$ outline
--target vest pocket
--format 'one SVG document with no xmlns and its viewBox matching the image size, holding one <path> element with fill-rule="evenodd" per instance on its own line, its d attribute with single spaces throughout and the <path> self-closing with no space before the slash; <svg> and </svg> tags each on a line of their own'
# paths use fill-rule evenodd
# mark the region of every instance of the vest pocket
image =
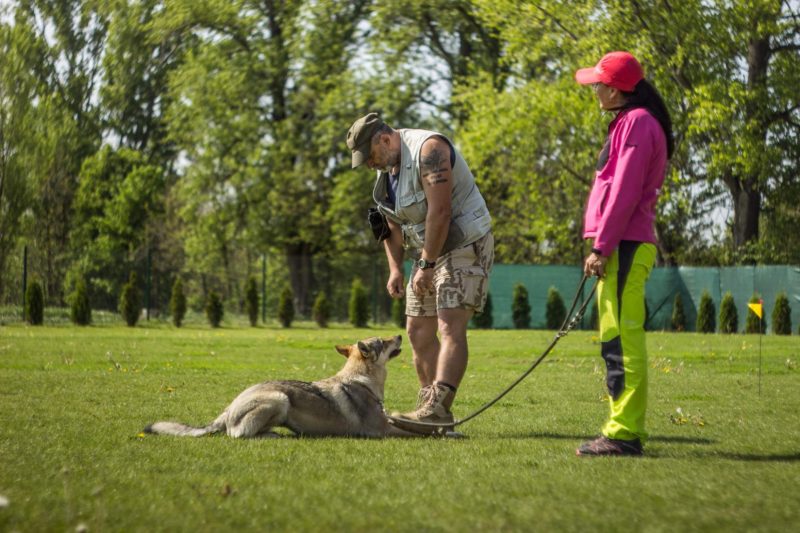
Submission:
<svg viewBox="0 0 800 533">
<path fill-rule="evenodd" d="M 427 202 L 424 191 L 411 191 L 398 198 L 398 207 L 397 212 L 400 217 L 407 220 L 413 224 L 417 224 L 425 220 L 427 212 Z"/>
</svg>

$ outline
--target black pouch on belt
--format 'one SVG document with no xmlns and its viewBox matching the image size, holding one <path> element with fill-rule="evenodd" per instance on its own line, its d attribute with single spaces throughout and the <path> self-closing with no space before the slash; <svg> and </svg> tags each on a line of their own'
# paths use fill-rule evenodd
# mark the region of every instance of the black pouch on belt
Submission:
<svg viewBox="0 0 800 533">
<path fill-rule="evenodd" d="M 384 215 L 376 208 L 369 208 L 367 219 L 376 241 L 381 242 L 389 237 L 390 233 L 390 229 Z"/>
</svg>

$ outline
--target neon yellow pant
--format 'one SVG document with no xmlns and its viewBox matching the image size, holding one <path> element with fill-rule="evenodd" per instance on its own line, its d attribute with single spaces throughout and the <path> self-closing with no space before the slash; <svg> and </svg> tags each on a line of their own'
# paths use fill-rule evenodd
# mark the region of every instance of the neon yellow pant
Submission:
<svg viewBox="0 0 800 533">
<path fill-rule="evenodd" d="M 610 411 L 609 419 L 602 429 L 602 434 L 609 438 L 624 440 L 645 439 L 647 435 L 645 428 L 645 418 L 647 403 L 647 373 L 648 367 L 644 326 L 646 318 L 645 301 L 645 284 L 655 261 L 656 249 L 653 244 L 628 241 L 622 241 L 606 264 L 604 278 L 599 282 L 597 292 L 599 327 L 602 347 L 601 353 L 606 365 L 606 378 L 608 390 Z"/>
</svg>

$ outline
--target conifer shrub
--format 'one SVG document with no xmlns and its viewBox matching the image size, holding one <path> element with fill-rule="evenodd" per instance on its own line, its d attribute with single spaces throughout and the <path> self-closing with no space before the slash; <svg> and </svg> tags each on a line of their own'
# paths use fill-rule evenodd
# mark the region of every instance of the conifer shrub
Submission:
<svg viewBox="0 0 800 533">
<path fill-rule="evenodd" d="M 759 318 L 752 309 L 748 307 L 745 328 L 745 333 L 751 334 L 764 333 L 766 332 L 767 324 L 766 317 L 762 311 L 762 319 Z M 759 294 L 754 294 L 750 299 L 748 303 L 760 303 L 761 300 Z"/>
<path fill-rule="evenodd" d="M 786 293 L 781 292 L 777 295 L 772 314 L 772 330 L 775 335 L 791 335 L 791 308 Z"/>
<path fill-rule="evenodd" d="M 405 300 L 405 298 L 392 299 L 392 306 L 391 311 L 392 317 L 392 321 L 397 327 L 404 328 L 406 327 Z"/>
<path fill-rule="evenodd" d="M 81 278 L 77 280 L 73 293 L 70 296 L 70 319 L 73 324 L 85 326 L 91 324 L 91 310 L 88 292 L 85 281 Z"/>
<path fill-rule="evenodd" d="M 245 296 L 245 308 L 251 327 L 256 327 L 258 320 L 258 310 L 259 299 L 257 282 L 255 278 L 251 277 L 247 282 Z"/>
<path fill-rule="evenodd" d="M 287 284 L 282 291 L 279 297 L 278 304 L 278 318 L 282 326 L 286 328 L 290 328 L 295 316 L 295 312 L 293 300 L 294 296 L 292 290 Z"/>
<path fill-rule="evenodd" d="M 313 318 L 319 327 L 326 328 L 330 317 L 330 305 L 325 292 L 324 291 L 320 291 L 315 299 L 312 309 Z"/>
<path fill-rule="evenodd" d="M 686 330 L 686 317 L 681 294 L 680 292 L 676 294 L 673 304 L 673 308 L 671 320 L 671 326 L 673 331 L 681 332 Z"/>
<path fill-rule="evenodd" d="M 356 278 L 352 281 L 349 303 L 349 322 L 355 327 L 367 327 L 369 315 L 369 304 L 366 291 L 360 279 Z"/>
<path fill-rule="evenodd" d="M 512 319 L 515 329 L 528 329 L 530 326 L 531 315 L 530 317 L 531 308 L 528 297 L 528 292 L 525 286 L 518 282 L 514 287 L 513 291 L 512 308 Z"/>
<path fill-rule="evenodd" d="M 142 297 L 137 285 L 137 277 L 135 272 L 131 271 L 129 277 L 129 281 L 123 286 L 119 301 L 119 311 L 126 323 L 130 327 L 134 327 L 138 321 L 141 311 L 141 301 Z"/>
<path fill-rule="evenodd" d="M 722 299 L 720 306 L 719 321 L 719 328 L 721 333 L 728 334 L 736 333 L 738 328 L 738 315 L 733 297 L 730 292 L 726 292 Z"/>
<path fill-rule="evenodd" d="M 187 307 L 187 300 L 184 292 L 182 280 L 179 276 L 175 281 L 171 291 L 170 304 L 170 310 L 173 324 L 178 328 L 180 328 L 186 315 Z"/>
<path fill-rule="evenodd" d="M 590 306 L 591 309 L 590 314 L 590 321 L 589 325 L 590 329 L 595 330 L 595 331 L 599 330 L 599 304 L 595 296 Z"/>
<path fill-rule="evenodd" d="M 558 290 L 554 287 L 549 287 L 546 305 L 546 327 L 550 330 L 558 330 L 563 323 L 566 317 L 566 310 L 564 302 Z"/>
<path fill-rule="evenodd" d="M 213 328 L 218 328 L 220 325 L 224 315 L 224 306 L 221 297 L 213 290 L 208 293 L 205 308 L 205 312 L 210 325 Z"/>
<path fill-rule="evenodd" d="M 25 293 L 25 301 L 24 316 L 26 321 L 31 325 L 42 325 L 44 316 L 44 296 L 41 284 L 37 281 L 32 281 L 28 286 Z"/>
<path fill-rule="evenodd" d="M 493 318 L 492 313 L 493 309 L 491 293 L 487 293 L 487 298 L 482 312 L 475 314 L 472 319 L 473 324 L 476 328 L 483 329 L 491 329 L 493 325 Z"/>
<path fill-rule="evenodd" d="M 698 312 L 696 326 L 696 331 L 699 333 L 713 333 L 716 331 L 715 312 L 715 307 L 712 298 L 707 290 L 702 293 Z"/>
</svg>

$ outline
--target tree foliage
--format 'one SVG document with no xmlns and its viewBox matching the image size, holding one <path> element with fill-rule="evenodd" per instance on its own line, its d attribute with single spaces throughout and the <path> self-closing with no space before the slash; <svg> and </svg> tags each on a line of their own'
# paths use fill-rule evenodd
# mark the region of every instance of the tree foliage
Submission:
<svg viewBox="0 0 800 533">
<path fill-rule="evenodd" d="M 762 317 L 758 317 L 754 311 L 748 306 L 748 309 L 745 324 L 745 333 L 751 334 L 755 334 L 759 333 L 762 334 L 766 332 L 767 326 L 766 314 L 764 312 L 762 307 Z M 759 294 L 753 294 L 748 303 L 751 304 L 761 304 L 762 302 Z"/>
<path fill-rule="evenodd" d="M 369 317 L 369 299 L 365 287 L 359 278 L 354 278 L 351 285 L 351 290 L 348 311 L 349 322 L 355 327 L 361 328 L 366 327 Z"/>
<path fill-rule="evenodd" d="M 681 293 L 676 293 L 673 303 L 673 309 L 671 317 L 671 326 L 673 331 L 686 331 L 686 317 Z"/>
<path fill-rule="evenodd" d="M 278 304 L 278 317 L 281 324 L 284 328 L 289 328 L 294 320 L 295 314 L 295 309 L 293 300 L 294 296 L 290 286 L 285 286 L 281 293 Z"/>
<path fill-rule="evenodd" d="M 324 291 L 321 291 L 314 300 L 313 311 L 313 317 L 318 326 L 325 329 L 328 325 L 328 322 L 330 318 L 330 305 Z"/>
<path fill-rule="evenodd" d="M 530 317 L 531 307 L 529 301 L 529 297 L 527 289 L 522 283 L 516 283 L 513 289 L 512 304 L 512 321 L 516 329 L 528 329 L 530 326 L 531 315 Z"/>
<path fill-rule="evenodd" d="M 791 308 L 789 304 L 789 301 L 785 293 L 779 293 L 776 299 L 772 314 L 772 330 L 775 335 L 791 335 L 792 330 L 791 319 Z"/>
<path fill-rule="evenodd" d="M 564 302 L 558 290 L 554 287 L 550 287 L 548 291 L 545 316 L 546 320 L 546 328 L 550 330 L 558 330 L 563 323 L 566 317 L 566 310 Z"/>
<path fill-rule="evenodd" d="M 492 317 L 493 307 L 490 291 L 487 295 L 486 302 L 484 308 L 480 313 L 476 313 L 472 319 L 472 323 L 476 328 L 483 329 L 491 329 L 493 324 L 493 315 Z"/>
<path fill-rule="evenodd" d="M 78 279 L 75 285 L 74 290 L 70 296 L 70 318 L 73 324 L 85 326 L 91 324 L 91 306 L 87 287 L 84 279 Z"/>
<path fill-rule="evenodd" d="M 728 334 L 736 333 L 738 329 L 738 315 L 732 293 L 728 292 L 723 297 L 720 305 L 719 322 L 719 329 L 721 333 Z"/>
<path fill-rule="evenodd" d="M 251 326 L 255 327 L 258 321 L 259 301 L 258 286 L 255 278 L 252 277 L 248 279 L 245 297 L 245 310 Z"/>
<path fill-rule="evenodd" d="M 138 321 L 141 313 L 142 305 L 142 296 L 138 284 L 137 276 L 135 272 L 131 270 L 128 281 L 122 288 L 119 298 L 118 309 L 122 317 L 129 327 L 134 327 Z"/>
<path fill-rule="evenodd" d="M 38 281 L 34 280 L 27 287 L 25 295 L 25 305 L 24 312 L 25 320 L 31 325 L 42 325 L 44 318 L 44 295 L 42 286 Z"/>
<path fill-rule="evenodd" d="M 704 291 L 701 296 L 700 304 L 698 309 L 696 325 L 696 331 L 699 333 L 713 333 L 716 331 L 715 308 L 712 298 L 708 291 Z"/>
<path fill-rule="evenodd" d="M 219 328 L 224 315 L 224 307 L 222 299 L 217 292 L 212 290 L 208 294 L 208 295 L 205 307 L 205 311 L 209 324 L 213 328 Z"/>
<path fill-rule="evenodd" d="M 187 301 L 182 280 L 179 276 L 174 282 L 171 290 L 170 305 L 170 312 L 173 324 L 178 328 L 182 326 L 187 310 Z"/>
</svg>

